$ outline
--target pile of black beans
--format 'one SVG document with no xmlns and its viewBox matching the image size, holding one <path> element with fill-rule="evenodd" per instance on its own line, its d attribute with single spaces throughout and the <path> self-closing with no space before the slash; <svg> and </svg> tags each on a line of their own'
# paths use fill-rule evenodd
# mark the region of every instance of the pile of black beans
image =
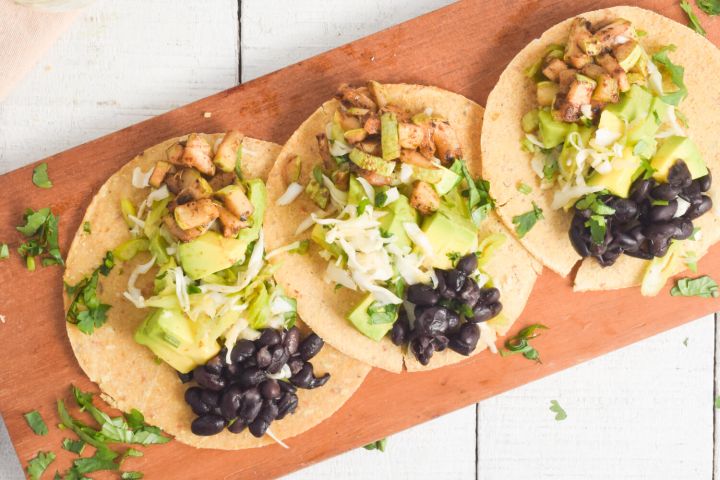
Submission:
<svg viewBox="0 0 720 480">
<path fill-rule="evenodd" d="M 415 305 L 414 310 L 415 321 L 411 328 L 405 309 L 401 309 L 398 320 L 394 324 L 390 334 L 391 339 L 395 345 L 407 345 L 421 364 L 428 365 L 434 352 L 439 352 L 449 348 L 463 355 L 470 355 L 476 348 L 480 333 L 477 323 L 484 322 L 498 315 L 502 309 L 499 290 L 495 288 L 481 288 L 470 275 L 477 269 L 477 256 L 473 253 L 460 258 L 453 270 L 434 269 L 438 279 L 438 284 L 436 288 L 428 284 L 413 284 L 406 289 L 406 300 Z"/>
<path fill-rule="evenodd" d="M 684 161 L 678 159 L 668 172 L 668 183 L 658 183 L 652 179 L 638 178 L 631 187 L 629 198 L 625 199 L 614 195 L 602 195 L 598 198 L 615 210 L 614 214 L 606 216 L 606 233 L 603 242 L 598 244 L 592 240 L 590 230 L 585 224 L 593 213 L 589 209 L 581 210 L 576 208 L 569 232 L 571 242 L 576 251 L 583 257 L 594 257 L 603 267 L 612 265 L 622 253 L 642 259 L 651 259 L 655 257 L 663 257 L 667 252 L 672 240 L 684 240 L 691 236 L 694 228 L 692 221 L 712 209 L 712 199 L 704 193 L 710 189 L 712 181 L 711 174 L 692 180 L 690 171 Z M 683 215 L 675 217 L 678 207 L 678 197 L 691 204 Z M 655 201 L 667 202 L 666 206 Z"/>
<path fill-rule="evenodd" d="M 312 389 L 323 386 L 331 376 L 328 372 L 321 377 L 315 377 L 310 359 L 319 353 L 325 343 L 314 332 L 301 341 L 301 334 L 297 326 L 287 330 L 263 329 L 259 338 L 254 341 L 244 339 L 237 342 L 230 353 L 230 363 L 226 361 L 226 348 L 203 365 L 186 374 L 178 374 L 183 383 L 193 381 L 198 384 L 187 389 L 185 393 L 185 401 L 198 417 L 193 420 L 190 430 L 197 435 L 206 436 L 218 434 L 226 428 L 233 433 L 240 433 L 247 427 L 252 435 L 259 437 L 264 435 L 271 423 L 293 413 L 298 405 L 297 388 Z M 292 375 L 287 381 L 270 378 L 271 374 L 277 374 L 287 364 Z"/>
</svg>

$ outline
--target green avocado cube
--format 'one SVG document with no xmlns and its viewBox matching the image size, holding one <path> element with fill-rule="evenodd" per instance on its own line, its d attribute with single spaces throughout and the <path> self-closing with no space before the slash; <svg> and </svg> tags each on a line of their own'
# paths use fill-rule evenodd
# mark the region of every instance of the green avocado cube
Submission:
<svg viewBox="0 0 720 480">
<path fill-rule="evenodd" d="M 545 148 L 552 148 L 564 142 L 567 135 L 569 133 L 571 124 L 557 121 L 552 118 L 552 114 L 546 110 L 540 110 L 538 113 L 540 139 Z"/>
<path fill-rule="evenodd" d="M 348 314 L 347 318 L 355 327 L 361 333 L 375 341 L 380 341 L 393 326 L 393 322 L 378 324 L 374 324 L 370 323 L 370 317 L 367 310 L 375 301 L 373 295 L 369 294 Z"/>
<path fill-rule="evenodd" d="M 686 163 L 693 179 L 699 178 L 708 174 L 708 169 L 696 145 L 690 138 L 681 136 L 670 136 L 661 143 L 655 155 L 651 161 L 651 166 L 656 170 L 653 175 L 654 179 L 660 182 L 667 182 L 667 176 L 670 169 L 675 162 L 680 159 Z"/>
</svg>

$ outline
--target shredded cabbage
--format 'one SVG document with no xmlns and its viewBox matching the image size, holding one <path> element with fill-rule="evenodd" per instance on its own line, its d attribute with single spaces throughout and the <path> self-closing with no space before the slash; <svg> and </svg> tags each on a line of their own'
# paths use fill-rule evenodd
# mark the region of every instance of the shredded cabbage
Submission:
<svg viewBox="0 0 720 480">
<path fill-rule="evenodd" d="M 126 298 L 138 308 L 145 308 L 145 300 L 141 293 L 140 289 L 136 287 L 135 283 L 140 275 L 147 273 L 155 263 L 156 257 L 153 256 L 147 263 L 139 265 L 132 271 L 128 281 L 127 291 L 122 294 Z"/>
<path fill-rule="evenodd" d="M 300 184 L 296 182 L 291 182 L 288 186 L 285 192 L 277 199 L 276 204 L 280 206 L 287 205 L 291 203 L 304 191 L 304 187 Z"/>
</svg>

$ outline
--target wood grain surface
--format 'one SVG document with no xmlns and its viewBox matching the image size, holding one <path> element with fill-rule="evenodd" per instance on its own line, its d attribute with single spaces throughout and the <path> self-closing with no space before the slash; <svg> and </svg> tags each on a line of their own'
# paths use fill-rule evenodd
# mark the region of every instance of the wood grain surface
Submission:
<svg viewBox="0 0 720 480">
<path fill-rule="evenodd" d="M 558 8 L 559 1 L 536 2 L 463 2 L 159 117 L 50 158 L 55 187 L 49 191 L 27 190 L 31 166 L 0 177 L 0 236 L 16 247 L 20 239 L 11 226 L 18 224 L 24 208 L 50 205 L 61 217 L 61 243 L 66 248 L 90 198 L 107 176 L 140 150 L 171 136 L 194 130 L 210 131 L 238 127 L 255 136 L 282 143 L 292 129 L 343 81 L 359 81 L 365 78 L 435 84 L 458 91 L 482 103 L 505 64 L 525 43 L 558 20 L 606 3 L 578 2 Z M 519 385 L 667 329 L 717 309 L 718 301 L 669 298 L 643 299 L 635 289 L 609 293 L 571 294 L 569 282 L 547 273 L 542 276 L 524 316 L 517 324 L 540 320 L 554 328 L 536 343 L 547 361 L 541 368 L 519 358 L 502 359 L 484 355 L 464 364 L 429 373 L 396 375 L 374 371 L 356 396 L 335 417 L 290 442 L 291 452 L 274 447 L 239 453 L 196 451 L 178 444 L 154 448 L 149 458 L 134 461 L 151 478 L 196 478 L 209 468 L 230 478 L 273 477 Z M 54 424 L 53 401 L 63 395 L 69 382 L 88 386 L 74 359 L 65 338 L 60 297 L 61 273 L 57 267 L 27 273 L 16 256 L 1 267 L 2 311 L 8 318 L 0 343 L 5 358 L 14 360 L 4 365 L 0 407 L 23 463 L 51 439 L 30 436 L 20 414 L 28 409 L 28 398 Z M 682 18 L 674 2 L 638 2 L 674 18 Z M 714 271 L 720 264 L 717 248 L 701 264 L 702 271 Z M 716 41 L 720 32 L 714 22 L 705 23 Z M 210 119 L 203 118 L 206 111 L 214 113 Z"/>
</svg>

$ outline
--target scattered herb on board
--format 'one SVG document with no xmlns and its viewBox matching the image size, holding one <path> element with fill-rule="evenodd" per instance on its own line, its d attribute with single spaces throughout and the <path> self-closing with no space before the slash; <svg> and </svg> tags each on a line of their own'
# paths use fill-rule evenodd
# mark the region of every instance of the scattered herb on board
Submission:
<svg viewBox="0 0 720 480">
<path fill-rule="evenodd" d="M 384 438 L 368 444 L 363 447 L 364 449 L 369 450 L 378 450 L 381 452 L 385 452 L 386 447 L 387 443 L 387 438 Z"/>
<path fill-rule="evenodd" d="M 51 188 L 53 185 L 48 175 L 48 167 L 47 163 L 43 163 L 33 168 L 32 181 L 37 187 L 47 189 Z"/>
<path fill-rule="evenodd" d="M 536 331 L 540 329 L 550 329 L 546 326 L 541 324 L 533 324 L 523 328 L 517 335 L 505 341 L 505 348 L 500 350 L 501 356 L 506 357 L 515 354 L 522 354 L 525 358 L 541 363 L 539 352 L 530 345 L 529 341 L 541 335 Z"/>
<path fill-rule="evenodd" d="M 15 228 L 28 239 L 18 249 L 18 253 L 25 259 L 28 270 L 34 271 L 36 266 L 36 257 L 40 257 L 43 266 L 56 265 L 64 265 L 58 243 L 58 219 L 48 207 L 35 211 L 29 208 L 24 215 L 24 225 Z"/>
<path fill-rule="evenodd" d="M 518 182 L 517 187 L 516 187 L 519 192 L 525 195 L 527 195 L 532 192 L 532 187 L 531 187 L 523 182 Z"/>
<path fill-rule="evenodd" d="M 55 460 L 57 454 L 50 452 L 39 452 L 36 456 L 29 461 L 27 467 L 27 472 L 30 479 L 35 480 L 40 479 L 42 475 L 50 464 Z"/>
<path fill-rule="evenodd" d="M 707 298 L 716 298 L 720 296 L 720 289 L 717 283 L 710 277 L 706 275 L 695 278 L 690 278 L 688 277 L 679 279 L 675 286 L 674 285 L 669 293 L 673 296 L 683 296 L 688 297 L 693 296 Z"/>
<path fill-rule="evenodd" d="M 691 4 L 686 0 L 681 0 L 680 4 L 680 8 L 686 13 L 689 22 L 689 26 L 699 34 L 703 36 L 707 36 L 707 33 L 700 23 L 698 18 L 693 10 Z"/>
<path fill-rule="evenodd" d="M 557 400 L 551 400 L 551 404 L 550 408 L 549 408 L 551 412 L 555 413 L 555 420 L 557 421 L 561 421 L 567 419 L 567 415 L 565 411 L 559 404 Z"/>
<path fill-rule="evenodd" d="M 515 226 L 515 230 L 519 238 L 523 238 L 533 227 L 538 221 L 544 218 L 542 209 L 537 206 L 535 202 L 532 202 L 533 208 L 532 210 L 512 218 L 512 222 Z"/>
<path fill-rule="evenodd" d="M 83 224 L 83 231 L 88 234 L 91 234 L 91 224 L 89 221 L 85 221 Z"/>
<path fill-rule="evenodd" d="M 36 435 L 45 435 L 49 432 L 47 426 L 39 412 L 36 409 L 23 415 L 28 425 Z"/>
<path fill-rule="evenodd" d="M 720 14 L 720 0 L 696 0 L 696 3 L 700 9 L 704 12 L 709 15 L 716 15 Z"/>
<path fill-rule="evenodd" d="M 97 290 L 99 279 L 99 275 L 107 276 L 114 266 L 114 260 L 112 252 L 107 252 L 101 265 L 88 277 L 84 279 L 74 286 L 66 285 L 66 292 L 72 299 L 71 303 L 66 315 L 66 320 L 70 323 L 76 324 L 79 330 L 86 334 L 92 334 L 96 328 L 100 327 L 107 321 L 107 312 L 111 306 L 100 302 L 97 296 Z"/>
<path fill-rule="evenodd" d="M 62 448 L 66 450 L 76 454 L 81 455 L 84 450 L 86 443 L 81 440 L 74 440 L 66 438 L 62 442 Z"/>
<path fill-rule="evenodd" d="M 5 259 L 9 257 L 9 248 L 7 244 L 3 243 L 4 244 L 0 244 L 0 259 Z"/>
</svg>

